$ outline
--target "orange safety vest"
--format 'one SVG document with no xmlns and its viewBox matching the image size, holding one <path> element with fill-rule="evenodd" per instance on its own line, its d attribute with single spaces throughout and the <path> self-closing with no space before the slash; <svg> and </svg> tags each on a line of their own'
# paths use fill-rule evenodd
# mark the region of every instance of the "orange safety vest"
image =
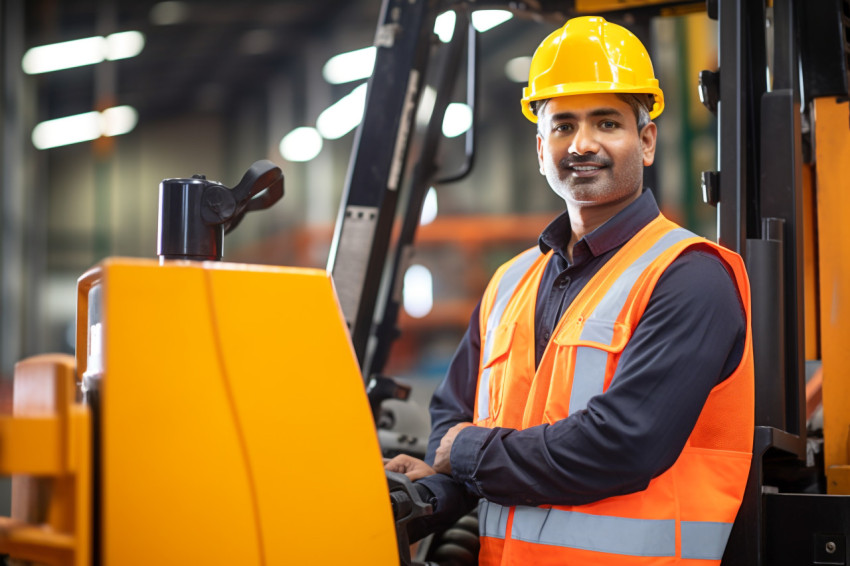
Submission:
<svg viewBox="0 0 850 566">
<path fill-rule="evenodd" d="M 616 371 L 619 357 L 644 311 L 659 277 L 676 257 L 693 245 L 708 247 L 722 259 L 736 283 L 747 319 L 747 335 L 741 363 L 729 377 L 713 388 L 683 450 L 674 465 L 651 481 L 645 490 L 584 505 L 504 506 L 482 499 L 478 510 L 481 545 L 479 565 L 588 565 L 601 566 L 719 564 L 742 498 L 751 462 L 754 419 L 754 387 L 749 285 L 742 259 L 737 254 L 681 228 L 659 215 L 621 248 L 585 286 L 561 318 L 535 372 L 534 363 L 534 306 L 541 277 L 552 252 L 543 255 L 534 247 L 500 267 L 487 289 L 481 304 L 481 358 L 473 421 L 477 426 L 522 429 L 544 423 L 553 423 L 585 408 L 590 398 L 606 391 Z"/>
</svg>

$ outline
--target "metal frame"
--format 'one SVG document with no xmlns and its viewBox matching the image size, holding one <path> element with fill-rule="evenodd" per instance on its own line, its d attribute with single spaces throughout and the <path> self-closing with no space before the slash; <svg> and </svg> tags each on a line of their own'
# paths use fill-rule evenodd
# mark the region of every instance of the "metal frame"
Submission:
<svg viewBox="0 0 850 566">
<path fill-rule="evenodd" d="M 350 330 L 356 355 L 362 365 L 366 353 L 387 253 L 414 120 L 430 49 L 430 39 L 436 15 L 436 0 L 425 0 L 411 3 L 406 0 L 384 0 L 375 39 L 377 50 L 374 74 L 370 80 L 364 117 L 356 135 L 345 189 L 330 252 L 328 269 L 333 275 L 342 309 Z M 380 77 L 386 84 L 376 84 L 375 77 Z"/>
</svg>

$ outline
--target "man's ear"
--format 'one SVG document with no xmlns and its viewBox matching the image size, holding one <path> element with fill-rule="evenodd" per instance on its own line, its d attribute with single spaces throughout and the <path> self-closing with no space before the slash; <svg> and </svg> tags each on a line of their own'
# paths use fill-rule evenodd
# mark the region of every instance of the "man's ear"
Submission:
<svg viewBox="0 0 850 566">
<path fill-rule="evenodd" d="M 648 123 L 640 133 L 641 149 L 643 157 L 643 166 L 649 166 L 653 164 L 656 147 L 657 131 L 657 125 L 653 122 Z"/>
<path fill-rule="evenodd" d="M 540 133 L 538 132 L 536 137 L 537 141 L 537 151 L 539 168 L 541 174 L 544 174 L 543 161 L 543 139 Z"/>
</svg>

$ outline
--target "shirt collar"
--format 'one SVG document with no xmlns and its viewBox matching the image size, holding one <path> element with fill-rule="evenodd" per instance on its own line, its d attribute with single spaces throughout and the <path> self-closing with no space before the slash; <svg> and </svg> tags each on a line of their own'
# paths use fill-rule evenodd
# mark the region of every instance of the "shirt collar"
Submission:
<svg viewBox="0 0 850 566">
<path fill-rule="evenodd" d="M 647 188 L 637 199 L 592 232 L 584 236 L 576 245 L 574 249 L 574 258 L 576 250 L 583 243 L 593 256 L 599 256 L 622 245 L 630 239 L 650 222 L 657 217 L 660 212 L 656 201 L 651 191 Z M 545 254 L 552 249 L 564 258 L 568 258 L 567 247 L 572 233 L 568 212 L 565 211 L 550 223 L 541 234 L 538 241 L 541 251 Z"/>
</svg>

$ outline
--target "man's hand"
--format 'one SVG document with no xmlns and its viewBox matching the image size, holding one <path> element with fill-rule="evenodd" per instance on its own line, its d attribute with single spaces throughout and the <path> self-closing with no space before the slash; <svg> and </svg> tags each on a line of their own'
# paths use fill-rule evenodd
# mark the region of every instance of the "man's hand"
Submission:
<svg viewBox="0 0 850 566">
<path fill-rule="evenodd" d="M 437 473 L 434 469 L 423 461 L 405 454 L 401 454 L 385 462 L 385 469 L 391 471 L 405 474 L 412 482 Z"/>
<path fill-rule="evenodd" d="M 450 460 L 451 448 L 456 437 L 460 430 L 469 426 L 473 426 L 472 423 L 466 422 L 455 425 L 449 429 L 441 440 L 440 444 L 436 451 L 433 469 L 438 473 L 451 475 L 451 465 Z"/>
</svg>

